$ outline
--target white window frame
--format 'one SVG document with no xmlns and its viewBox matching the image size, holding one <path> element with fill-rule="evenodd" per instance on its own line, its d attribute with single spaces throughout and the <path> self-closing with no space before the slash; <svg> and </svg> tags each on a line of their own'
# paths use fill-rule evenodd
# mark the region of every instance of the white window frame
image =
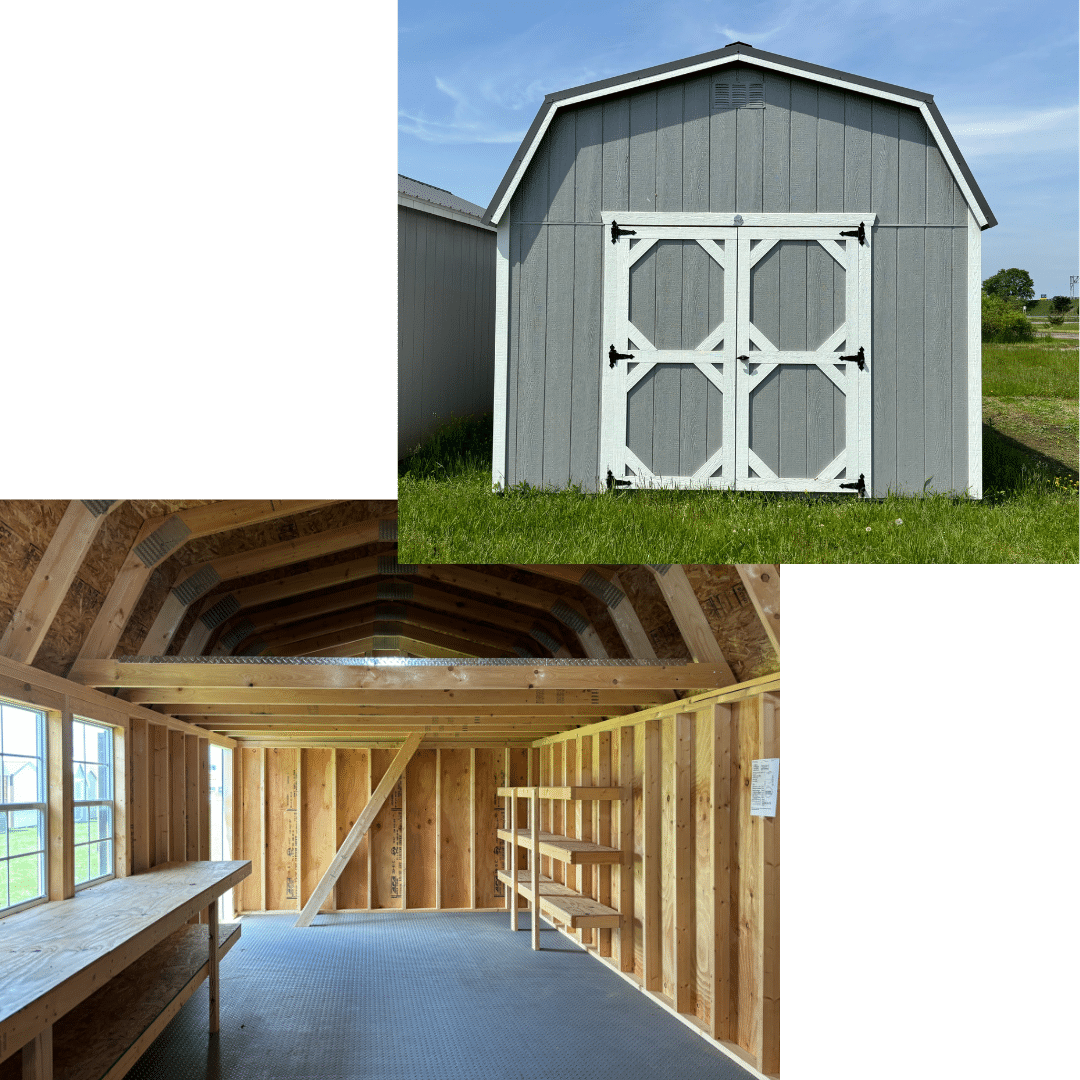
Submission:
<svg viewBox="0 0 1080 1080">
<path fill-rule="evenodd" d="M 47 838 L 40 852 L 42 856 L 41 865 L 42 895 L 15 905 L 7 905 L 6 901 L 10 898 L 10 871 L 7 877 L 7 887 L 4 897 L 5 905 L 0 907 L 0 918 L 4 917 L 48 901 L 49 879 L 48 808 L 47 798 L 41 801 L 14 803 L 3 802 L 3 793 L 0 789 L 0 812 L 4 813 L 34 810 L 41 812 L 43 825 L 41 832 Z M 38 744 L 40 748 L 39 767 L 39 794 L 48 790 L 48 725 L 45 711 L 11 699 L 0 698 L 0 706 L 6 706 L 33 713 L 37 716 L 38 734 Z M 8 848 L 0 860 L 9 864 L 12 857 Z M 2 753 L 2 731 L 0 731 L 0 753 Z"/>
<path fill-rule="evenodd" d="M 84 717 L 77 716 L 71 721 L 108 732 L 110 739 L 109 759 L 107 763 L 109 780 L 110 798 L 90 800 L 73 800 L 72 824 L 73 834 L 76 825 L 75 814 L 79 807 L 109 806 L 111 810 L 110 818 L 112 834 L 109 838 L 111 858 L 110 862 L 111 868 L 109 873 L 90 878 L 86 881 L 75 885 L 76 892 L 116 877 L 116 809 L 115 786 L 115 729 L 110 725 Z M 100 843 L 102 838 L 72 844 L 73 859 L 77 865 L 77 849 Z M 99 762 L 89 762 L 82 758 L 75 758 L 73 738 L 72 763 L 73 774 L 77 764 L 103 764 Z"/>
</svg>

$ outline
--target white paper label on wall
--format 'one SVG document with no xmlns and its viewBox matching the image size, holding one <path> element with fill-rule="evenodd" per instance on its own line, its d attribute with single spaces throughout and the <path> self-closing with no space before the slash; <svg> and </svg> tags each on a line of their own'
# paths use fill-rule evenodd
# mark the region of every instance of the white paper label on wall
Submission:
<svg viewBox="0 0 1080 1080">
<path fill-rule="evenodd" d="M 778 788 L 779 758 L 771 759 L 754 759 L 752 764 L 751 803 L 750 815 L 771 817 L 775 817 Z"/>
</svg>

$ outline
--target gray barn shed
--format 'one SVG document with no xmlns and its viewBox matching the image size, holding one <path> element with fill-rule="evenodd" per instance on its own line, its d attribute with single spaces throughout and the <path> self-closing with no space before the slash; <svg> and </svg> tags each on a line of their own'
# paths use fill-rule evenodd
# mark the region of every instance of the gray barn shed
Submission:
<svg viewBox="0 0 1080 1080">
<path fill-rule="evenodd" d="M 495 229 L 482 221 L 483 208 L 441 189 L 399 175 L 398 204 L 398 453 L 399 459 L 450 418 L 486 413 L 492 410 L 494 312 Z"/>
<path fill-rule="evenodd" d="M 981 230 L 997 224 L 930 95 L 732 43 L 718 51 L 548 95 L 483 218 L 498 227 L 493 476 L 495 485 L 692 486 L 869 494 L 953 490 L 981 496 Z"/>
</svg>

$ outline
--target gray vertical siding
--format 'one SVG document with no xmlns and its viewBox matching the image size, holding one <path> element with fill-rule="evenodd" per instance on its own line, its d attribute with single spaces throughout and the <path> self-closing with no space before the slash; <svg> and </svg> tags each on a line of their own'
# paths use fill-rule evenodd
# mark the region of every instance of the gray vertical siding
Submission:
<svg viewBox="0 0 1080 1080">
<path fill-rule="evenodd" d="M 963 490 L 967 479 L 966 206 L 917 110 L 796 78 L 764 72 L 766 108 L 711 112 L 712 75 L 696 75 L 559 111 L 506 212 L 510 222 L 509 483 L 597 485 L 601 367 L 608 342 L 601 341 L 602 264 L 606 237 L 600 225 L 601 210 L 747 212 L 875 212 L 879 217 L 873 240 L 873 491 Z M 719 438 L 719 394 L 691 367 L 670 366 L 643 379 L 628 401 L 628 425 L 635 451 L 656 471 L 683 473 Z M 751 438 L 759 455 L 783 476 L 821 467 L 843 443 L 844 400 L 820 372 L 787 370 L 761 387 Z M 694 256 L 673 248 L 661 252 L 637 273 L 662 290 L 664 277 L 685 281 Z M 784 258 L 776 269 L 793 288 L 823 289 L 833 268 Z M 702 306 L 694 288 L 682 293 L 683 319 Z"/>
<path fill-rule="evenodd" d="M 481 414 L 492 410 L 494 373 L 495 233 L 408 207 L 398 207 L 398 256 L 398 453 L 401 457 L 453 416 Z"/>
</svg>

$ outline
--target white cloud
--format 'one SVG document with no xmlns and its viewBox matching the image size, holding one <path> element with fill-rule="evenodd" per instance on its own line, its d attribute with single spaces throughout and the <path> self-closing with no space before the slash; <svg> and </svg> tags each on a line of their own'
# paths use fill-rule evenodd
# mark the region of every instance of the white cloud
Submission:
<svg viewBox="0 0 1080 1080">
<path fill-rule="evenodd" d="M 1034 110 L 1028 112 L 975 118 L 957 118 L 948 120 L 949 127 L 966 158 L 998 154 L 1032 154 L 1069 148 L 1075 145 L 1078 114 L 1076 105 L 1065 108 Z"/>
</svg>

